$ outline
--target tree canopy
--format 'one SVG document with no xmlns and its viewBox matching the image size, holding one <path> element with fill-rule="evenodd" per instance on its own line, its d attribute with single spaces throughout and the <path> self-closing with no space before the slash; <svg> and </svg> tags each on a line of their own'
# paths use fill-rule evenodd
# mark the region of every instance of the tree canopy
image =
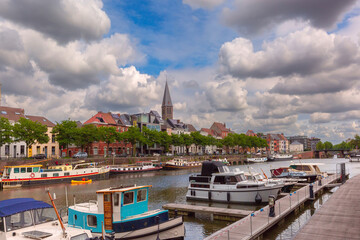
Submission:
<svg viewBox="0 0 360 240">
<path fill-rule="evenodd" d="M 29 145 L 30 146 L 31 146 L 36 143 L 43 144 L 48 142 L 49 138 L 47 134 L 47 126 L 44 125 L 38 122 L 34 122 L 31 120 L 24 118 L 20 118 L 19 121 L 14 124 L 13 129 L 14 142 L 24 141 L 26 144 L 26 155 L 27 157 Z"/>
</svg>

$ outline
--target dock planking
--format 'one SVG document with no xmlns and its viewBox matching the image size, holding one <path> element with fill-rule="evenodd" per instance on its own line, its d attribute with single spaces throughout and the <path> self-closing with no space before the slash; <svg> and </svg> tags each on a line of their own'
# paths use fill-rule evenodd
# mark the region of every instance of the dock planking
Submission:
<svg viewBox="0 0 360 240">
<path fill-rule="evenodd" d="M 337 239 L 360 239 L 360 233 L 359 229 L 360 223 L 360 193 L 359 189 L 360 181 L 360 175 L 357 175 L 349 180 L 337 190 L 325 204 L 313 215 L 309 221 L 298 233 L 295 237 L 296 240 L 319 239 L 324 239 L 328 240 Z"/>
<path fill-rule="evenodd" d="M 163 208 L 168 210 L 172 213 L 174 213 L 175 209 L 177 211 L 179 215 L 187 215 L 187 213 L 199 213 L 210 214 L 214 215 L 214 218 L 224 220 L 236 221 L 233 219 L 239 219 L 247 216 L 253 212 L 251 211 L 237 209 L 223 208 L 211 207 L 194 205 L 182 204 L 170 203 L 164 205 Z"/>
<path fill-rule="evenodd" d="M 236 222 L 216 232 L 210 236 L 204 239 L 209 240 L 218 240 L 222 239 L 225 240 L 232 239 L 236 240 L 243 239 L 254 239 L 260 237 L 265 232 L 283 220 L 289 214 L 303 206 L 306 201 L 310 199 L 309 187 L 308 185 L 299 189 L 295 192 L 291 194 L 276 201 L 275 208 L 275 217 L 268 217 L 269 213 L 269 205 Z M 313 184 L 314 195 L 315 194 L 322 191 L 327 185 L 336 181 L 340 179 L 340 175 L 334 174 L 322 179 L 321 183 L 320 185 L 318 181 Z"/>
</svg>

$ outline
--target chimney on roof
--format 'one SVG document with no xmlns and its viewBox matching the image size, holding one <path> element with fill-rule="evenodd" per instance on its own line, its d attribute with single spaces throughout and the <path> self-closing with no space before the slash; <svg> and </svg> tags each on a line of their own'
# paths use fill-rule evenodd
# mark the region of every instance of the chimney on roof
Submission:
<svg viewBox="0 0 360 240">
<path fill-rule="evenodd" d="M 226 123 L 224 121 L 224 124 L 223 124 L 226 129 Z"/>
</svg>

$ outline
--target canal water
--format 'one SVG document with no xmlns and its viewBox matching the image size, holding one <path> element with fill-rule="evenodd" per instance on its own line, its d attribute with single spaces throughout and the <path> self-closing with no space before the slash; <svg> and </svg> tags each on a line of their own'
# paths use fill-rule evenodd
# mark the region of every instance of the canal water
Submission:
<svg viewBox="0 0 360 240">
<path fill-rule="evenodd" d="M 191 201 L 186 201 L 186 194 L 189 176 L 193 174 L 198 173 L 201 169 L 189 169 L 191 170 L 169 171 L 162 171 L 133 174 L 121 174 L 106 180 L 95 181 L 91 184 L 82 185 L 60 184 L 55 184 L 47 186 L 33 186 L 16 189 L 6 189 L 0 192 L 0 200 L 23 197 L 30 197 L 43 201 L 50 202 L 45 191 L 49 188 L 51 193 L 55 193 L 56 197 L 55 202 L 58 208 L 66 208 L 66 198 L 65 189 L 67 189 L 69 206 L 73 204 L 73 197 L 75 194 L 77 203 L 84 202 L 89 202 L 89 200 L 96 200 L 96 191 L 100 189 L 122 185 L 152 185 L 149 196 L 149 209 L 156 209 L 160 208 L 167 203 L 182 203 L 209 206 L 249 210 L 256 210 L 262 207 L 260 206 L 232 204 L 211 203 Z M 305 208 L 298 215 L 290 216 L 283 225 L 267 233 L 265 239 L 291 239 L 302 226 L 308 221 L 310 217 L 331 195 L 331 191 L 324 194 L 312 204 L 307 204 Z M 197 213 L 196 217 L 185 217 L 185 222 L 186 234 L 185 239 L 189 240 L 196 239 L 202 239 L 220 229 L 230 224 L 229 222 L 214 220 L 212 221 L 208 215 L 198 215 Z M 320 170 L 335 173 L 338 167 L 338 163 L 346 162 L 346 169 L 350 173 L 350 177 L 360 174 L 360 163 L 353 162 L 349 162 L 345 159 L 307 159 L 300 162 L 311 162 L 322 163 Z M 285 166 L 289 166 L 292 161 L 276 161 L 272 162 L 261 163 L 246 165 L 232 166 L 229 168 L 238 168 L 244 171 L 263 172 L 270 177 L 270 168 Z"/>
</svg>

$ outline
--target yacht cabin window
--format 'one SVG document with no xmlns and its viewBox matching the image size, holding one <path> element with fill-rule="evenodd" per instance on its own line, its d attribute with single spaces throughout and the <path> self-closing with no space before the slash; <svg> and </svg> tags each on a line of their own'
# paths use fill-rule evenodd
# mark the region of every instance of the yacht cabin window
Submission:
<svg viewBox="0 0 360 240">
<path fill-rule="evenodd" d="M 134 202 L 134 192 L 132 191 L 130 192 L 125 192 L 124 195 L 124 205 L 133 204 Z"/>
<path fill-rule="evenodd" d="M 87 218 L 87 225 L 90 227 L 95 227 L 96 229 L 97 225 L 97 217 L 94 215 L 88 215 Z"/>
<path fill-rule="evenodd" d="M 19 173 L 19 168 L 14 168 L 14 173 Z M 10 174 L 11 168 L 8 168 L 8 174 Z"/>
<path fill-rule="evenodd" d="M 31 173 L 32 171 L 32 167 L 28 167 L 27 170 L 28 173 Z"/>
<path fill-rule="evenodd" d="M 21 173 L 26 173 L 26 168 L 21 168 Z"/>
<path fill-rule="evenodd" d="M 118 193 L 116 193 L 113 195 L 114 199 L 114 206 L 119 206 L 119 200 L 120 196 L 119 198 L 120 194 Z"/>
<path fill-rule="evenodd" d="M 137 202 L 141 202 L 146 200 L 147 190 L 145 189 L 140 189 L 139 191 L 138 189 L 137 196 Z"/>
</svg>

